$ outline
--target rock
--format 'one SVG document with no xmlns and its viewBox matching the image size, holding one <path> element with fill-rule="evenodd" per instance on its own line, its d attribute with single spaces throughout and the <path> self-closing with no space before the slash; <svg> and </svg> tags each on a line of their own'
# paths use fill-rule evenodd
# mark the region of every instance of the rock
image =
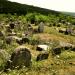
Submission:
<svg viewBox="0 0 75 75">
<path fill-rule="evenodd" d="M 15 25 L 13 22 L 11 23 L 9 24 L 11 25 L 9 25 L 11 29 L 14 29 Z"/>
<path fill-rule="evenodd" d="M 60 54 L 62 49 L 64 48 L 62 47 L 57 47 L 53 49 L 53 54 L 56 55 Z"/>
<path fill-rule="evenodd" d="M 38 33 L 38 29 L 34 28 L 36 29 L 33 29 L 33 33 Z"/>
<path fill-rule="evenodd" d="M 9 36 L 15 36 L 17 34 L 14 32 L 12 32 L 7 35 Z"/>
<path fill-rule="evenodd" d="M 67 28 L 65 34 L 67 35 L 72 33 L 74 31 L 70 28 Z"/>
<path fill-rule="evenodd" d="M 25 43 L 29 43 L 30 42 L 29 38 L 23 37 L 21 41 L 22 41 L 23 45 Z"/>
<path fill-rule="evenodd" d="M 47 52 L 43 52 L 45 53 L 40 53 L 37 57 L 36 61 L 39 61 L 43 60 L 48 59 L 49 53 Z"/>
<path fill-rule="evenodd" d="M 11 44 L 12 40 L 13 40 L 12 37 L 13 36 L 9 36 L 5 38 L 5 40 L 7 44 Z"/>
<path fill-rule="evenodd" d="M 60 29 L 59 30 L 60 33 L 65 33 L 66 31 L 66 29 L 64 28 Z"/>
<path fill-rule="evenodd" d="M 17 36 L 16 41 L 17 43 L 21 45 L 23 44 L 22 39 L 23 38 L 18 38 Z"/>
<path fill-rule="evenodd" d="M 71 65 L 75 65 L 75 61 L 70 61 L 69 64 Z"/>
<path fill-rule="evenodd" d="M 64 49 L 67 49 L 65 50 L 72 48 L 74 45 L 70 43 L 65 43 L 67 42 L 60 41 L 59 45 L 62 47 L 64 47 Z"/>
<path fill-rule="evenodd" d="M 11 56 L 10 61 L 7 62 L 6 70 L 8 68 L 12 69 L 16 68 L 20 68 L 24 66 L 29 67 L 31 64 L 31 54 L 28 48 L 27 48 L 23 46 L 20 46 L 16 48 L 14 52 L 13 52 Z"/>
<path fill-rule="evenodd" d="M 47 51 L 48 51 L 49 48 L 48 45 L 38 45 L 36 49 L 36 50 L 40 51 L 44 51 L 42 50 Z"/>
<path fill-rule="evenodd" d="M 70 50 L 75 51 L 75 47 L 71 47 L 73 48 Z"/>
<path fill-rule="evenodd" d="M 20 45 L 22 45 L 22 39 L 20 38 L 15 40 L 17 41 L 16 42 Z"/>
<path fill-rule="evenodd" d="M 3 37 L 4 36 L 4 32 L 2 31 L 0 31 L 0 37 Z"/>
<path fill-rule="evenodd" d="M 5 25 L 6 31 L 7 32 L 13 33 L 12 32 L 12 31 L 9 25 Z"/>
<path fill-rule="evenodd" d="M 28 31 L 33 31 L 33 27 L 29 24 L 28 25 Z"/>
</svg>

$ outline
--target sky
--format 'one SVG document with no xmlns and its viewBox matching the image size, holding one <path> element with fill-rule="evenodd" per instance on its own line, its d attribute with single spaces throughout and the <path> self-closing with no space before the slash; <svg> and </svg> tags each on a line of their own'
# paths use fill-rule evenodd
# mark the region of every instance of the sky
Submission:
<svg viewBox="0 0 75 75">
<path fill-rule="evenodd" d="M 73 12 L 75 12 L 75 0 L 10 0 L 8 1 L 16 2 L 20 3 L 25 4 L 36 6 L 40 7 L 54 10 L 59 11 Z"/>
</svg>

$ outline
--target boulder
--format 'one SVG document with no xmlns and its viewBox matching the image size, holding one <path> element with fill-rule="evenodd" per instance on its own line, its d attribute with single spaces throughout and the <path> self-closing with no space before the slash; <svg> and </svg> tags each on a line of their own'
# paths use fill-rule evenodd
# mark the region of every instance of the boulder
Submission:
<svg viewBox="0 0 75 75">
<path fill-rule="evenodd" d="M 61 41 L 60 40 L 59 45 L 65 49 L 66 50 L 70 49 L 71 48 L 75 46 L 73 44 Z"/>
<path fill-rule="evenodd" d="M 48 45 L 38 45 L 36 49 L 36 50 L 41 51 L 48 51 L 49 48 Z"/>
<path fill-rule="evenodd" d="M 29 43 L 30 40 L 28 38 L 22 37 L 24 38 L 16 38 L 16 42 L 21 45 L 27 43 Z"/>
<path fill-rule="evenodd" d="M 73 48 L 70 50 L 75 51 L 75 47 L 71 47 Z"/>
<path fill-rule="evenodd" d="M 30 42 L 29 38 L 23 37 L 21 41 L 22 41 L 23 45 L 25 43 L 29 43 Z"/>
<path fill-rule="evenodd" d="M 38 57 L 37 55 L 36 61 L 39 61 L 43 60 L 48 59 L 49 53 L 48 52 L 45 52 L 38 54 Z"/>
<path fill-rule="evenodd" d="M 17 68 L 18 69 L 24 66 L 29 67 L 31 64 L 31 54 L 28 48 L 27 48 L 23 46 L 20 46 L 16 48 L 14 52 L 13 52 L 11 56 L 10 61 L 7 61 L 7 64 L 6 69 L 11 68 L 9 69 L 13 69 Z"/>
<path fill-rule="evenodd" d="M 13 22 L 9 24 L 10 28 L 13 29 L 14 29 L 15 25 Z"/>
<path fill-rule="evenodd" d="M 38 33 L 38 29 L 36 27 L 34 30 L 33 28 L 33 33 Z"/>
<path fill-rule="evenodd" d="M 64 48 L 62 47 L 55 47 L 57 48 L 53 48 L 53 55 L 57 55 L 61 53 L 61 50 Z"/>
<path fill-rule="evenodd" d="M 10 32 L 12 33 L 8 33 L 8 36 L 15 36 L 17 34 L 14 32 Z"/>
<path fill-rule="evenodd" d="M 8 36 L 5 38 L 5 41 L 8 45 L 9 43 L 10 45 L 13 40 L 12 36 Z"/>
<path fill-rule="evenodd" d="M 7 29 L 6 27 L 6 32 L 12 33 L 12 31 L 9 26 Z"/>
<path fill-rule="evenodd" d="M 66 28 L 60 28 L 59 31 L 61 33 L 65 33 L 66 32 Z"/>
<path fill-rule="evenodd" d="M 67 28 L 65 32 L 66 35 L 70 34 L 74 31 L 70 28 Z"/>
<path fill-rule="evenodd" d="M 0 37 L 3 37 L 4 36 L 4 32 L 2 31 L 0 31 Z"/>
<path fill-rule="evenodd" d="M 19 45 L 20 45 L 24 44 L 22 42 L 22 38 L 18 38 L 17 36 L 16 41 Z"/>
</svg>

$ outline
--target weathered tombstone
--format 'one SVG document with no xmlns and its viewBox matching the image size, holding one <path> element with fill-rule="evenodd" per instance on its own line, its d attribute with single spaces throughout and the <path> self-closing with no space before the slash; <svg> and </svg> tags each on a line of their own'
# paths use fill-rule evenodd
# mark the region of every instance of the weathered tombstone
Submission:
<svg viewBox="0 0 75 75">
<path fill-rule="evenodd" d="M 14 52 L 13 52 L 11 56 L 10 61 L 7 61 L 6 67 L 4 68 L 9 69 L 7 68 L 13 69 L 17 68 L 18 69 L 24 66 L 27 67 L 29 67 L 31 64 L 31 54 L 28 48 L 24 47 L 25 46 L 21 46 L 17 48 L 16 48 Z"/>
<path fill-rule="evenodd" d="M 36 61 L 40 61 L 43 60 L 48 59 L 49 53 L 47 52 L 43 52 L 45 53 L 41 53 L 37 56 Z"/>
<path fill-rule="evenodd" d="M 36 49 L 36 50 L 41 51 L 48 51 L 49 48 L 48 45 L 38 45 Z"/>
<path fill-rule="evenodd" d="M 38 27 L 38 32 L 41 33 L 44 31 L 44 23 L 42 22 L 41 21 Z"/>
</svg>

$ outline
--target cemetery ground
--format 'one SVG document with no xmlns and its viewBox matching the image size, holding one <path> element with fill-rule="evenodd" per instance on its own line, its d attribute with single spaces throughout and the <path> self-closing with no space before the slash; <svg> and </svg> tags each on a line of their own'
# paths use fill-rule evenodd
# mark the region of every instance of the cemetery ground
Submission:
<svg viewBox="0 0 75 75">
<path fill-rule="evenodd" d="M 44 27 L 44 28 L 45 29 L 41 30 L 43 27 L 41 28 L 39 26 L 40 22 L 38 25 L 32 25 L 31 23 L 29 24 L 28 22 L 23 23 L 25 19 L 24 19 L 20 17 L 18 19 L 12 22 L 11 19 L 5 18 L 0 22 L 0 75 L 75 75 L 75 35 L 71 33 L 65 34 L 66 32 L 66 30 L 61 32 L 59 32 L 59 30 L 66 29 L 66 25 L 65 27 L 64 25 L 59 27 L 57 26 L 49 26 L 44 23 Z M 73 27 L 75 27 L 74 25 Z"/>
</svg>

